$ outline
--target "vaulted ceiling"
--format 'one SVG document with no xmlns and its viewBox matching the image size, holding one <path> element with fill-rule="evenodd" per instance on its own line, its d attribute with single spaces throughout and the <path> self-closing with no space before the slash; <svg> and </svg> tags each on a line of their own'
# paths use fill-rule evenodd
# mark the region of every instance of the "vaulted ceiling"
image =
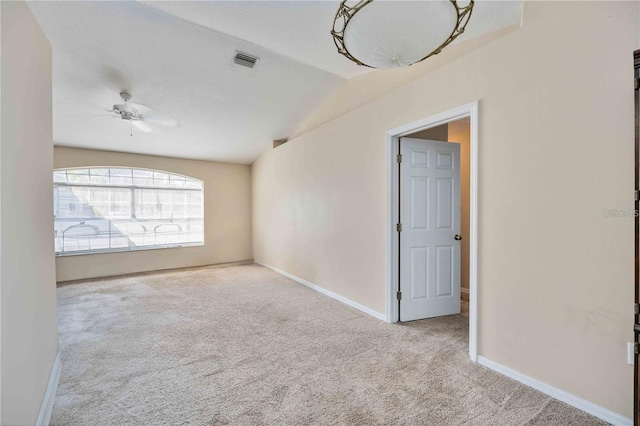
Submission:
<svg viewBox="0 0 640 426">
<path fill-rule="evenodd" d="M 30 7 L 52 44 L 54 59 L 54 143 L 58 145 L 249 164 L 274 140 L 288 137 L 315 111 L 348 80 L 375 71 L 357 66 L 338 54 L 329 33 L 339 1 L 186 1 L 142 2 L 122 1 L 118 2 L 29 2 Z M 500 2 L 481 1 L 476 3 L 472 19 L 460 43 L 520 22 L 521 1 Z M 153 126 L 153 133 L 141 133 L 134 127 L 132 137 L 129 123 L 111 115 L 108 110 L 121 100 L 118 93 L 123 90 L 130 92 L 134 102 L 146 105 L 156 114 L 177 118 L 181 125 L 176 128 Z M 232 60 L 237 50 L 261 58 L 254 69 L 237 66 Z"/>
</svg>

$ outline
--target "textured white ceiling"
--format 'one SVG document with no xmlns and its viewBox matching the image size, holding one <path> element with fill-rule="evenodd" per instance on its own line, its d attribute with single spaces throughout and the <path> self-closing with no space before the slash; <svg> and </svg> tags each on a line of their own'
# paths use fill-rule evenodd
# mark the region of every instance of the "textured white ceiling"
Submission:
<svg viewBox="0 0 640 426">
<path fill-rule="evenodd" d="M 371 71 L 370 69 L 356 65 L 338 53 L 330 33 L 335 15 L 340 2 L 331 0 L 319 1 L 249 1 L 144 1 L 145 4 L 206 27 L 220 31 L 263 46 L 320 69 L 348 78 Z"/>
<path fill-rule="evenodd" d="M 310 65 L 346 78 L 350 78 L 373 71 L 369 68 L 358 66 L 337 53 L 330 31 L 340 2 L 332 0 L 316 1 L 301 0 L 295 1 L 254 0 L 236 1 L 201 1 L 179 0 L 177 1 L 142 1 L 147 5 L 167 12 L 191 22 L 232 35 L 268 48 Z M 476 0 L 472 17 L 463 35 L 457 38 L 456 42 L 473 38 L 519 22 L 521 18 L 522 0 Z M 394 0 L 395 5 L 400 8 L 412 1 Z"/>
<path fill-rule="evenodd" d="M 286 138 L 314 111 L 349 78 L 372 70 L 357 66 L 338 54 L 329 33 L 339 1 L 240 1 L 86 2 L 29 2 L 30 7 L 52 44 L 54 57 L 54 143 L 68 146 L 250 164 L 275 139 Z M 177 118 L 182 126 L 178 128 L 158 128 L 151 134 L 135 133 L 131 138 L 127 122 L 109 117 L 105 111 L 120 100 L 118 94 L 124 88 L 133 95 L 132 101 L 146 105 L 155 113 Z M 469 39 L 520 21 L 521 1 L 481 1 L 476 2 L 472 18 L 463 37 Z M 231 62 L 236 49 L 262 58 L 254 70 L 239 67 Z"/>
<path fill-rule="evenodd" d="M 54 143 L 61 145 L 179 157 L 242 163 L 251 163 L 274 139 L 285 138 L 344 81 L 340 77 L 239 39 L 192 24 L 176 17 L 135 2 L 33 2 L 28 4 L 53 45 L 54 65 L 53 103 L 54 119 Z M 133 95 L 132 101 L 146 105 L 155 113 L 178 118 L 180 128 L 159 128 L 148 134 L 137 132 L 130 136 L 128 122 L 110 117 L 106 112 L 114 103 L 121 103 L 118 93 L 125 88 Z M 232 60 L 236 49 L 261 57 L 258 65 L 252 70 L 235 65 Z"/>
</svg>

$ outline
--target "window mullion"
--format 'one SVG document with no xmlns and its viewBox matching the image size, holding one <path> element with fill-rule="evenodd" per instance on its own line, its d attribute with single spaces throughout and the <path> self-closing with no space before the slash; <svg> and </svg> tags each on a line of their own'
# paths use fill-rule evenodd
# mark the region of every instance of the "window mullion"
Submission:
<svg viewBox="0 0 640 426">
<path fill-rule="evenodd" d="M 131 187 L 130 190 L 130 201 L 131 211 L 131 215 L 133 219 L 137 219 L 135 208 L 135 187 Z"/>
</svg>

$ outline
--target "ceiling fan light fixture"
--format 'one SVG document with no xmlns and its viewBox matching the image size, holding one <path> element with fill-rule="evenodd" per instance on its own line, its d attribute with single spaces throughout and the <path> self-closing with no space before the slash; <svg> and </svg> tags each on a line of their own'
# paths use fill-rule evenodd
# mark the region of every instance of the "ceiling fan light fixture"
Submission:
<svg viewBox="0 0 640 426">
<path fill-rule="evenodd" d="M 472 13 L 474 1 L 470 0 L 464 6 L 460 6 L 456 0 L 408 1 L 382 1 L 362 0 L 351 6 L 347 4 L 347 0 L 343 0 L 336 14 L 331 33 L 338 52 L 357 64 L 362 66 L 381 69 L 394 68 L 412 65 L 438 53 L 456 38 L 463 33 Z"/>
</svg>

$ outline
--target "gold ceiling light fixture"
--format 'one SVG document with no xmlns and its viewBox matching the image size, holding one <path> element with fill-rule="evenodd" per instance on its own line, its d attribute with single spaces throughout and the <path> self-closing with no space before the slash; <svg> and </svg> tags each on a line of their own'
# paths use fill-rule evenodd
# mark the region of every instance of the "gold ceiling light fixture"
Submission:
<svg viewBox="0 0 640 426">
<path fill-rule="evenodd" d="M 474 4 L 474 0 L 466 2 L 453 0 L 405 1 L 384 1 L 362 0 L 352 5 L 347 4 L 348 0 L 343 0 L 338 8 L 331 33 L 338 52 L 357 64 L 363 66 L 382 69 L 408 66 L 424 60 L 439 53 L 462 33 L 470 19 Z"/>
</svg>

